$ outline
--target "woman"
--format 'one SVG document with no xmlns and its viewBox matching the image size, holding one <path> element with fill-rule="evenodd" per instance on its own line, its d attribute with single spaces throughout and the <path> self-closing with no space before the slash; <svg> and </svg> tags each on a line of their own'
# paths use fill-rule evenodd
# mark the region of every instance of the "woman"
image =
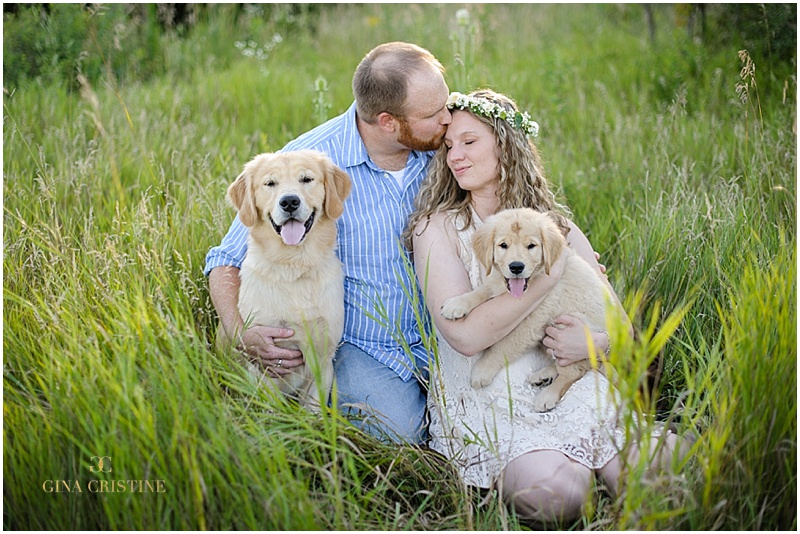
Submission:
<svg viewBox="0 0 800 534">
<path fill-rule="evenodd" d="M 520 299 L 504 294 L 479 306 L 463 319 L 449 322 L 438 313 L 443 301 L 479 286 L 484 273 L 469 244 L 475 228 L 499 210 L 522 207 L 560 212 L 569 245 L 604 277 L 587 237 L 566 217 L 568 210 L 557 203 L 546 182 L 539 154 L 528 137 L 535 137 L 538 126 L 525 114 L 520 114 L 511 99 L 486 89 L 468 95 L 452 94 L 447 104 L 453 119 L 418 195 L 406 238 L 413 251 L 417 275 L 437 330 L 438 360 L 431 371 L 429 400 L 431 447 L 449 457 L 459 468 L 466 484 L 487 488 L 496 483 L 520 516 L 540 522 L 577 519 L 591 489 L 594 473 L 615 493 L 621 468 L 618 452 L 624 444 L 624 430 L 616 424 L 618 414 L 612 401 L 613 389 L 605 377 L 593 371 L 574 384 L 554 410 L 546 413 L 535 412 L 523 401 L 537 392 L 525 380 L 530 373 L 555 358 L 560 365 L 587 358 L 590 350 L 581 321 L 567 315 L 557 319 L 563 329 L 549 327 L 544 343 L 548 353 L 534 352 L 510 365 L 484 389 L 474 389 L 469 381 L 471 367 L 479 353 L 509 333 L 540 301 L 563 273 L 563 258 L 556 263 L 549 276 L 533 281 Z M 592 344 L 602 358 L 611 342 L 605 332 L 592 332 Z"/>
</svg>

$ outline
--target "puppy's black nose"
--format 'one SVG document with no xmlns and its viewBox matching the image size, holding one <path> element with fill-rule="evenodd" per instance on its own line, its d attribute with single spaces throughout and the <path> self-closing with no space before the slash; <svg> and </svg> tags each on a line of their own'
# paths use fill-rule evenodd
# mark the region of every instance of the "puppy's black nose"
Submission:
<svg viewBox="0 0 800 534">
<path fill-rule="evenodd" d="M 509 270 L 510 270 L 512 274 L 517 274 L 517 275 L 522 273 L 526 265 L 522 262 L 516 261 L 515 262 L 511 262 L 509 265 Z"/>
<path fill-rule="evenodd" d="M 285 195 L 279 202 L 280 207 L 287 213 L 292 213 L 299 207 L 301 203 L 301 199 L 296 195 Z"/>
</svg>

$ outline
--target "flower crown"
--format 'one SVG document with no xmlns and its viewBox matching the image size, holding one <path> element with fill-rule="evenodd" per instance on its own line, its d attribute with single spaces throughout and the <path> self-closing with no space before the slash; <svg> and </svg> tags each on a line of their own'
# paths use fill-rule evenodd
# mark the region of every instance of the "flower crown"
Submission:
<svg viewBox="0 0 800 534">
<path fill-rule="evenodd" d="M 484 117 L 501 119 L 507 122 L 511 127 L 522 131 L 526 137 L 533 138 L 537 137 L 539 126 L 537 122 L 531 120 L 530 116 L 527 112 L 509 111 L 501 105 L 485 98 L 466 95 L 458 92 L 454 92 L 449 95 L 447 103 L 447 108 L 451 110 L 455 108 L 463 110 L 467 109 L 473 113 Z"/>
</svg>

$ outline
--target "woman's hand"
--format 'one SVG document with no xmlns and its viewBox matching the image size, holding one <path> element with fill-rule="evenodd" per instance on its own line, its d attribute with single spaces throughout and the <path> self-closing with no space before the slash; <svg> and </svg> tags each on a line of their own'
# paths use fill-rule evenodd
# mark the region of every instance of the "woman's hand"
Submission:
<svg viewBox="0 0 800 534">
<path fill-rule="evenodd" d="M 586 333 L 587 326 L 580 320 L 573 316 L 565 314 L 556 318 L 553 326 L 547 327 L 543 344 L 547 349 L 548 355 L 553 356 L 558 365 L 563 366 L 589 358 L 589 346 Z M 601 354 L 605 352 L 608 347 L 609 340 L 607 334 L 600 332 L 591 332 L 595 349 Z"/>
<path fill-rule="evenodd" d="M 594 255 L 599 267 L 601 274 L 605 274 L 606 272 L 606 266 L 603 264 L 599 263 L 600 259 L 600 255 L 598 251 L 594 251 Z"/>
</svg>

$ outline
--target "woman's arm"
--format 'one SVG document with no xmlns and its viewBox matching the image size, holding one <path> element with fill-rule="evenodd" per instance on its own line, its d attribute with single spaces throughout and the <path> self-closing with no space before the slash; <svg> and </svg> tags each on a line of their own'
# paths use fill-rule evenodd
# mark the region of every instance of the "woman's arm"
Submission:
<svg viewBox="0 0 800 534">
<path fill-rule="evenodd" d="M 473 290 L 468 275 L 458 254 L 458 240 L 455 229 L 447 216 L 441 213 L 432 215 L 429 225 L 423 220 L 415 231 L 414 244 L 414 263 L 420 286 L 425 296 L 427 305 L 438 331 L 453 348 L 464 355 L 472 356 L 497 342 L 509 333 L 537 306 L 563 273 L 564 263 L 563 257 L 555 263 L 549 276 L 542 276 L 531 282 L 527 290 L 521 298 L 515 298 L 507 293 L 481 304 L 464 318 L 454 321 L 444 319 L 440 312 L 441 306 L 447 299 Z"/>
</svg>

